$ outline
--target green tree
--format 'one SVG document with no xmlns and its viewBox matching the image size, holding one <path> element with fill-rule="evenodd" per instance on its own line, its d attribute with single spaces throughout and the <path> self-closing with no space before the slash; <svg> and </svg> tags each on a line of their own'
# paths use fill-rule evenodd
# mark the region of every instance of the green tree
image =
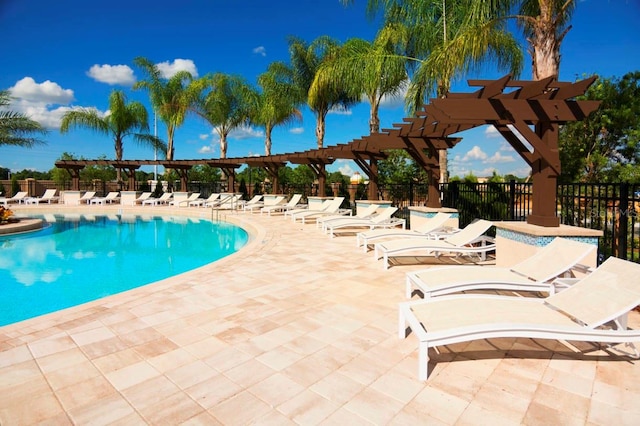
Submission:
<svg viewBox="0 0 640 426">
<path fill-rule="evenodd" d="M 65 133 L 74 128 L 86 128 L 113 138 L 116 160 L 123 160 L 123 143 L 125 138 L 129 136 L 138 144 L 161 150 L 166 153 L 167 148 L 163 141 L 156 137 L 149 134 L 148 113 L 145 107 L 138 101 L 127 103 L 126 96 L 122 91 L 114 90 L 109 97 L 109 110 L 105 115 L 101 115 L 95 108 L 83 108 L 70 110 L 63 115 L 60 129 L 61 133 Z M 121 181 L 121 170 L 117 169 L 117 180 Z"/>
<path fill-rule="evenodd" d="M 357 38 L 349 39 L 337 52 L 334 58 L 321 63 L 309 92 L 310 98 L 313 99 L 319 96 L 319 91 L 328 87 L 336 91 L 343 89 L 347 90 L 353 98 L 359 99 L 364 95 L 370 104 L 370 112 L 369 127 L 370 133 L 378 133 L 380 128 L 379 109 L 384 96 L 397 96 L 404 87 L 408 77 L 405 67 L 405 58 L 397 54 L 398 36 L 395 32 L 389 31 L 389 27 L 384 27 L 373 42 Z M 367 58 L 361 61 L 354 58 Z"/>
<path fill-rule="evenodd" d="M 382 185 L 404 184 L 411 181 L 415 178 L 421 181 L 426 181 L 426 174 L 415 162 L 406 151 L 402 150 L 387 150 L 388 157 L 378 163 L 379 178 Z"/>
<path fill-rule="evenodd" d="M 217 73 L 209 74 L 193 82 L 199 95 L 194 105 L 195 112 L 213 126 L 220 139 L 220 158 L 226 158 L 228 138 L 230 132 L 250 123 L 250 119 L 257 109 L 258 103 L 258 95 L 255 89 L 251 86 L 240 76 Z"/>
<path fill-rule="evenodd" d="M 258 76 L 258 83 L 262 90 L 258 99 L 258 109 L 252 114 L 251 121 L 265 128 L 265 155 L 271 155 L 272 141 L 272 132 L 274 127 L 280 125 L 287 125 L 298 122 L 302 122 L 302 113 L 298 108 L 304 101 L 304 95 L 294 81 L 293 70 L 280 61 L 270 64 L 266 72 Z"/>
<path fill-rule="evenodd" d="M 306 101 L 308 106 L 316 118 L 316 127 L 315 132 L 318 149 L 323 147 L 326 128 L 326 115 L 333 109 L 345 109 L 357 102 L 360 98 L 348 92 L 347 87 L 334 85 L 327 82 L 318 82 L 314 87 L 313 93 L 310 91 L 318 71 L 323 63 L 332 60 L 339 54 L 340 46 L 337 41 L 327 36 L 322 36 L 309 43 L 294 37 L 289 38 L 289 49 L 291 65 L 294 75 L 294 81 L 301 92 L 307 94 Z"/>
<path fill-rule="evenodd" d="M 166 160 L 173 160 L 175 152 L 174 139 L 176 129 L 182 125 L 189 110 L 195 100 L 197 92 L 192 84 L 193 76 L 188 71 L 181 71 L 167 79 L 162 77 L 162 74 L 156 65 L 148 59 L 143 57 L 136 57 L 134 62 L 145 74 L 148 79 L 137 81 L 132 88 L 146 90 L 149 94 L 151 102 L 155 112 L 167 128 L 167 139 Z"/>
<path fill-rule="evenodd" d="M 592 85 L 580 99 L 602 101 L 601 106 L 583 121 L 567 123 L 560 129 L 559 143 L 562 171 L 561 182 L 581 181 L 590 182 L 613 181 L 640 182 L 640 106 L 640 70 L 625 74 L 622 78 L 602 78 Z"/>
<path fill-rule="evenodd" d="M 0 90 L 0 145 L 10 145 L 30 148 L 37 145 L 46 143 L 35 136 L 37 135 L 45 135 L 47 132 L 39 123 L 22 113 L 9 110 L 8 108 L 11 102 L 11 96 L 9 90 Z"/>
<path fill-rule="evenodd" d="M 386 40 L 393 40 L 399 50 L 395 55 L 374 50 L 364 55 L 355 55 L 350 61 L 355 69 L 369 63 L 389 61 L 391 57 L 405 61 L 407 68 L 411 70 L 410 83 L 405 101 L 409 110 L 412 114 L 420 109 L 428 96 L 435 92 L 440 98 L 450 90 L 452 81 L 490 62 L 495 63 L 498 69 L 505 70 L 518 75 L 522 65 L 522 52 L 515 38 L 507 32 L 505 22 L 492 18 L 506 14 L 509 9 L 509 1 L 459 0 L 369 0 L 367 9 L 370 16 L 374 16 L 382 9 L 384 16 L 384 33 L 391 34 L 386 36 Z M 447 179 L 447 150 L 439 150 L 439 157 L 441 176 L 440 181 L 444 183 Z M 347 5 L 354 0 L 341 0 Z M 471 32 L 471 28 L 482 28 Z"/>
</svg>

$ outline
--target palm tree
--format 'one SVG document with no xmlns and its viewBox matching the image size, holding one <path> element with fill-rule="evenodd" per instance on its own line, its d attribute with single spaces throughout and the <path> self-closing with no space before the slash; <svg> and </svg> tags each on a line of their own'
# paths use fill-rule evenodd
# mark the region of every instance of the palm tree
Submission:
<svg viewBox="0 0 640 426">
<path fill-rule="evenodd" d="M 226 158 L 227 146 L 227 138 L 231 131 L 248 124 L 253 113 L 257 110 L 258 94 L 242 77 L 220 73 L 206 75 L 193 83 L 200 95 L 194 105 L 195 112 L 213 126 L 220 138 L 220 158 Z"/>
<path fill-rule="evenodd" d="M 523 0 L 520 9 L 520 13 L 514 17 L 523 31 L 529 44 L 532 58 L 533 80 L 540 80 L 552 76 L 558 77 L 560 64 L 560 49 L 562 41 L 571 28 L 569 23 L 576 6 L 576 0 Z"/>
<path fill-rule="evenodd" d="M 167 141 L 166 160 L 173 160 L 175 151 L 174 141 L 175 130 L 183 124 L 187 113 L 194 102 L 197 93 L 192 84 L 193 76 L 188 71 L 180 71 L 168 79 L 163 78 L 161 73 L 157 66 L 149 60 L 143 57 L 136 57 L 133 62 L 146 73 L 147 79 L 136 82 L 132 88 L 137 89 L 146 89 L 149 93 L 152 105 L 159 118 L 164 122 L 167 128 Z"/>
<path fill-rule="evenodd" d="M 301 91 L 307 94 L 307 105 L 316 117 L 316 127 L 315 131 L 318 149 L 323 147 L 325 133 L 326 117 L 329 111 L 335 108 L 345 109 L 357 102 L 360 98 L 350 93 L 343 87 L 332 84 L 317 84 L 312 93 L 310 90 L 313 84 L 316 74 L 323 62 L 329 61 L 336 57 L 340 47 L 338 42 L 326 36 L 321 36 L 309 44 L 300 39 L 293 37 L 289 39 L 289 46 L 291 65 L 294 72 L 294 81 Z"/>
<path fill-rule="evenodd" d="M 265 127 L 265 155 L 271 155 L 272 139 L 271 137 L 273 128 L 279 125 L 285 125 L 302 121 L 302 112 L 296 107 L 305 101 L 299 89 L 294 83 L 293 78 L 293 71 L 285 64 L 281 62 L 275 62 L 270 64 L 266 72 L 262 74 L 258 77 L 258 83 L 262 90 L 259 97 L 258 108 L 251 120 L 254 123 Z"/>
<path fill-rule="evenodd" d="M 355 37 L 346 41 L 334 59 L 322 63 L 316 75 L 310 90 L 310 97 L 315 98 L 320 87 L 334 87 L 334 91 L 341 87 L 352 92 L 357 99 L 365 95 L 371 107 L 369 125 L 371 134 L 379 132 L 380 124 L 378 111 L 384 96 L 395 96 L 399 94 L 407 81 L 408 77 L 405 67 L 405 58 L 397 56 L 398 33 L 389 30 L 385 27 L 378 34 L 373 43 Z M 377 60 L 365 60 L 354 63 L 353 58 L 374 58 Z"/>
<path fill-rule="evenodd" d="M 86 108 L 76 109 L 66 112 L 62 118 L 60 129 L 61 133 L 66 133 L 73 128 L 86 128 L 113 137 L 116 156 L 116 160 L 123 160 L 123 142 L 125 137 L 130 136 L 139 144 L 148 146 L 166 153 L 167 148 L 163 141 L 156 137 L 149 134 L 148 113 L 144 105 L 136 101 L 127 103 L 126 97 L 122 91 L 114 90 L 109 97 L 109 111 L 103 116 L 94 108 Z M 117 168 L 117 180 L 121 182 L 121 170 Z"/>
<path fill-rule="evenodd" d="M 45 142 L 29 135 L 38 134 L 47 134 L 46 130 L 36 121 L 21 113 L 5 109 L 12 102 L 9 90 L 0 90 L 0 145 L 9 145 L 26 147 L 30 148 L 38 144 L 45 144 Z"/>
<path fill-rule="evenodd" d="M 516 40 L 506 30 L 504 21 L 492 20 L 488 26 L 486 16 L 478 11 L 485 5 L 490 6 L 491 16 L 507 13 L 509 6 L 505 0 L 487 2 L 482 0 L 368 0 L 368 12 L 372 17 L 382 8 L 385 22 L 382 32 L 391 33 L 401 52 L 395 55 L 378 51 L 373 51 L 353 57 L 349 60 L 354 68 L 373 61 L 379 63 L 389 60 L 390 55 L 403 60 L 412 72 L 406 99 L 407 107 L 412 114 L 420 109 L 428 96 L 435 93 L 439 98 L 447 94 L 453 80 L 488 62 L 495 62 L 499 69 L 505 69 L 514 74 L 519 74 L 522 61 L 522 52 Z M 440 182 L 447 182 L 447 150 L 439 150 Z M 483 31 L 467 31 L 468 28 L 476 27 L 480 23 L 484 24 Z M 353 0 L 341 0 L 347 5 Z"/>
</svg>

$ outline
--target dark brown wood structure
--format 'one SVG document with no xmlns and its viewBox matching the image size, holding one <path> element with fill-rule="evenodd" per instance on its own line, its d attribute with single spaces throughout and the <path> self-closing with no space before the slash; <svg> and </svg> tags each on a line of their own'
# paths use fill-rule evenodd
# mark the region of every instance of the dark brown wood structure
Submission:
<svg viewBox="0 0 640 426">
<path fill-rule="evenodd" d="M 70 171 L 74 190 L 79 188 L 79 171 L 86 165 L 107 165 L 126 170 L 131 188 L 135 182 L 134 172 L 142 165 L 158 165 L 177 170 L 184 188 L 187 182 L 187 172 L 193 165 L 204 164 L 221 168 L 229 179 L 229 189 L 234 187 L 235 169 L 244 164 L 265 169 L 271 178 L 274 188 L 278 188 L 278 169 L 288 163 L 309 165 L 319 179 L 319 195 L 325 196 L 326 166 L 338 159 L 352 159 L 369 178 L 368 197 L 375 200 L 378 192 L 378 161 L 387 157 L 387 150 L 404 148 L 429 175 L 428 207 L 441 207 L 438 187 L 439 171 L 439 150 L 449 149 L 461 141 L 457 135 L 466 130 L 485 125 L 493 125 L 532 168 L 533 194 L 533 209 L 527 219 L 527 223 L 548 227 L 559 227 L 559 219 L 556 215 L 555 194 L 556 182 L 561 170 L 558 147 L 558 128 L 563 123 L 581 120 L 599 107 L 600 102 L 573 99 L 583 94 L 594 81 L 594 77 L 573 83 L 559 82 L 552 78 L 536 81 L 518 81 L 506 76 L 496 80 L 469 80 L 469 85 L 480 89 L 469 93 L 450 93 L 444 98 L 432 99 L 413 117 L 408 117 L 392 128 L 354 140 L 349 143 L 301 152 L 254 157 L 193 160 L 136 160 L 122 161 L 98 160 L 57 161 L 56 166 Z"/>
</svg>

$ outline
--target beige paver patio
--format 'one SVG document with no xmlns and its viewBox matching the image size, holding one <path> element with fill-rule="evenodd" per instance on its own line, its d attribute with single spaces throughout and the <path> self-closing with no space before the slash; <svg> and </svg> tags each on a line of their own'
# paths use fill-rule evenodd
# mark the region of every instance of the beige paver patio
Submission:
<svg viewBox="0 0 640 426">
<path fill-rule="evenodd" d="M 417 343 L 412 335 L 401 341 L 397 336 L 398 303 L 404 300 L 404 273 L 424 266 L 413 262 L 383 270 L 379 262 L 355 247 L 355 237 L 328 238 L 312 224 L 302 225 L 276 216 L 224 213 L 226 219 L 251 229 L 252 240 L 244 250 L 213 264 L 146 286 L 66 310 L 0 328 L 0 425 L 54 424 L 336 424 L 586 424 L 637 423 L 640 419 L 640 369 L 634 361 L 580 342 L 575 346 L 589 353 L 577 354 L 558 342 L 527 339 L 496 339 L 451 345 L 431 354 L 433 372 L 427 382 L 417 381 Z M 125 211 L 149 214 L 152 208 L 113 206 L 61 207 L 26 206 L 19 211 L 92 213 Z M 202 209 L 155 207 L 153 211 L 164 214 L 211 215 Z M 630 326 L 640 327 L 640 314 L 632 312 Z"/>
</svg>

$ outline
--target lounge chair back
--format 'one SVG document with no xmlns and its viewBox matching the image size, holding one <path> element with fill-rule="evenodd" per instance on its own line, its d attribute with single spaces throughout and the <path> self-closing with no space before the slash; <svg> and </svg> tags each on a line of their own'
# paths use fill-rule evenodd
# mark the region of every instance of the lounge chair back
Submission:
<svg viewBox="0 0 640 426">
<path fill-rule="evenodd" d="M 331 200 L 327 200 L 328 204 L 326 206 L 323 210 L 323 211 L 332 213 L 338 211 L 344 199 L 344 197 L 337 197 Z"/>
<path fill-rule="evenodd" d="M 119 197 L 119 192 L 115 191 L 108 193 L 105 198 L 108 200 L 113 200 Z"/>
<path fill-rule="evenodd" d="M 451 214 L 447 213 L 439 212 L 437 214 L 430 218 L 426 221 L 412 229 L 414 231 L 418 233 L 424 234 L 428 234 L 437 230 L 443 227 L 447 221 L 451 218 Z"/>
<path fill-rule="evenodd" d="M 57 189 L 46 189 L 44 195 L 43 193 L 42 199 L 47 199 L 54 198 L 57 191 Z"/>
<path fill-rule="evenodd" d="M 372 224 L 379 224 L 384 222 L 389 221 L 393 214 L 398 210 L 397 207 L 388 207 L 383 209 L 382 210 L 382 211 L 376 215 L 376 216 L 371 219 Z"/>
<path fill-rule="evenodd" d="M 364 208 L 360 209 L 354 217 L 361 218 L 368 218 L 376 213 L 376 209 L 377 210 L 379 206 L 375 204 L 372 204 Z"/>
<path fill-rule="evenodd" d="M 577 283 L 567 289 L 546 298 L 544 303 L 580 321 L 593 329 L 625 314 L 640 304 L 640 264 L 638 264 L 613 257 L 610 257 L 593 272 L 583 278 Z"/>
<path fill-rule="evenodd" d="M 598 248 L 594 245 L 559 237 L 557 237 L 544 247 L 538 250 L 536 254 L 513 266 L 510 269 L 515 272 L 538 282 L 545 282 L 559 276 L 564 272 L 572 268 L 588 255 Z"/>
<path fill-rule="evenodd" d="M 79 199 L 83 201 L 85 200 L 88 200 L 94 197 L 96 193 L 96 191 L 88 191 L 83 194 L 83 196 Z"/>
<path fill-rule="evenodd" d="M 492 222 L 483 219 L 479 219 L 465 227 L 458 232 L 444 239 L 445 242 L 456 247 L 461 247 L 469 244 L 484 234 L 493 224 Z"/>
<path fill-rule="evenodd" d="M 302 194 L 295 193 L 291 198 L 287 204 L 288 207 L 295 207 L 300 201 L 302 197 Z"/>
<path fill-rule="evenodd" d="M 24 191 L 20 191 L 13 195 L 9 200 L 21 200 L 27 197 L 28 193 L 29 192 Z"/>
<path fill-rule="evenodd" d="M 247 201 L 246 205 L 250 205 L 254 204 L 258 202 L 262 199 L 262 195 L 260 194 L 258 195 L 253 196 L 253 198 L 248 201 Z"/>
</svg>

